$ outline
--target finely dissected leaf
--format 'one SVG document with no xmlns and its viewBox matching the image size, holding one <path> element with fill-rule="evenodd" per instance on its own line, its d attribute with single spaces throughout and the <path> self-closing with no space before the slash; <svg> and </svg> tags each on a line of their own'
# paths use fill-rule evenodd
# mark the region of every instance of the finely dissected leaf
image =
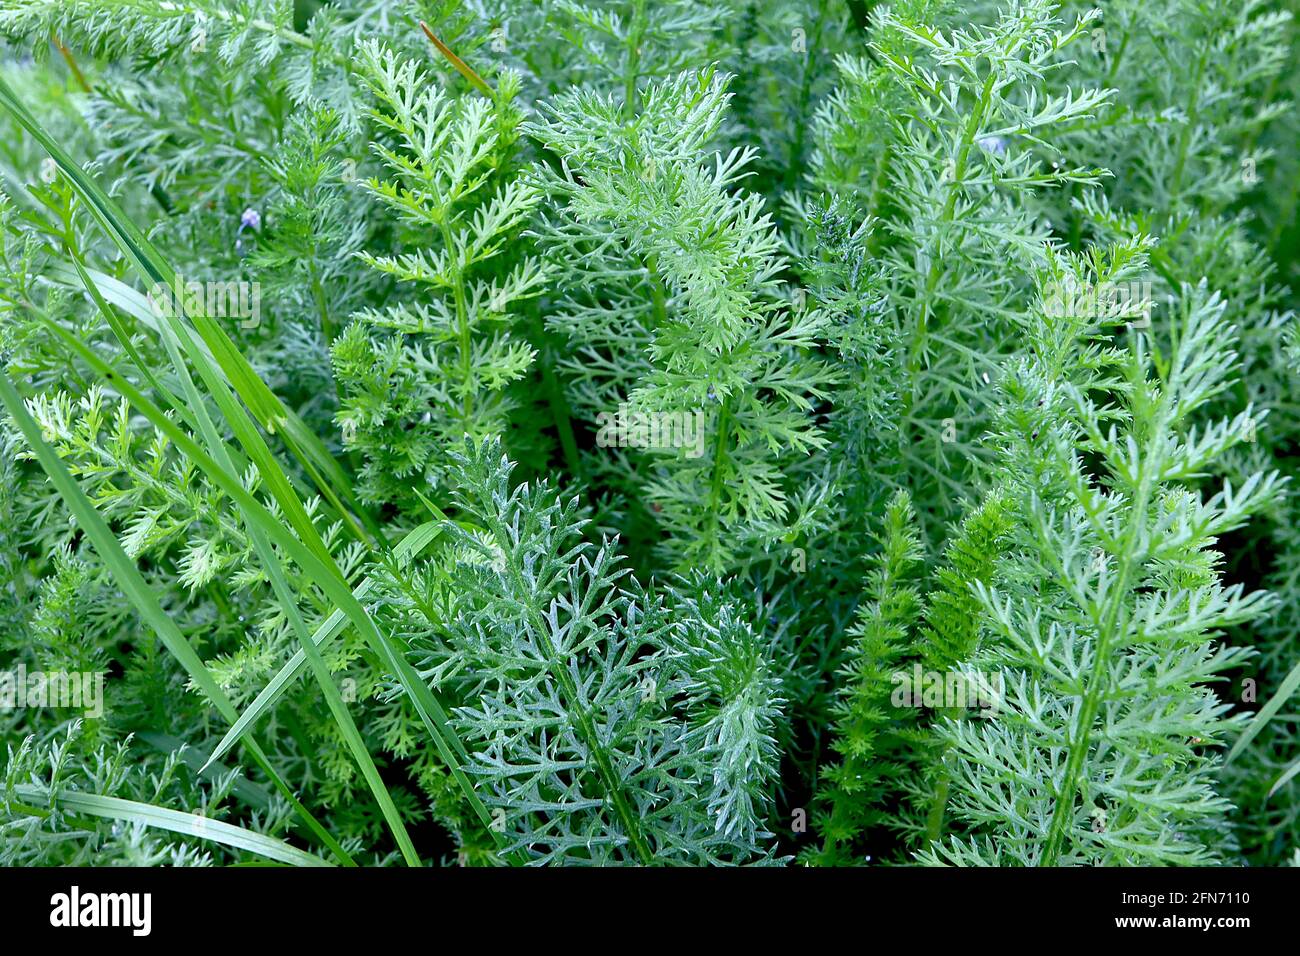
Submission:
<svg viewBox="0 0 1300 956">
<path fill-rule="evenodd" d="M 1294 1 L 1111 0 L 1097 9 L 1047 0 L 780 0 L 732 5 L 695 0 L 426 0 L 415 10 L 397 0 L 0 0 L 0 135 L 0 866 L 319 863 L 287 847 L 311 840 L 341 864 L 1146 866 L 1293 863 L 1300 840 L 1300 732 L 1295 622 L 1300 619 L 1300 325 L 1297 321 L 1300 41 Z M 228 824 L 215 839 L 180 828 L 180 816 Z"/>
</svg>

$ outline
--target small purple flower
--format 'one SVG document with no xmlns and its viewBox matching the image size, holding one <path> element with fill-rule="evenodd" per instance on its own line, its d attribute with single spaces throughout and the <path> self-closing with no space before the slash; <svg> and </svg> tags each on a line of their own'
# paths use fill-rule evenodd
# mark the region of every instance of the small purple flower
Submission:
<svg viewBox="0 0 1300 956">
<path fill-rule="evenodd" d="M 1008 143 L 1006 138 L 999 136 L 987 136 L 979 139 L 978 144 L 981 148 L 988 152 L 1001 156 L 1005 155 L 1007 151 Z"/>
<path fill-rule="evenodd" d="M 248 207 L 242 214 L 239 228 L 236 233 L 241 233 L 246 229 L 259 230 L 261 223 L 261 217 L 259 212 L 255 209 Z M 235 246 L 236 253 L 242 257 L 245 255 L 243 244 L 243 239 L 237 235 Z"/>
</svg>

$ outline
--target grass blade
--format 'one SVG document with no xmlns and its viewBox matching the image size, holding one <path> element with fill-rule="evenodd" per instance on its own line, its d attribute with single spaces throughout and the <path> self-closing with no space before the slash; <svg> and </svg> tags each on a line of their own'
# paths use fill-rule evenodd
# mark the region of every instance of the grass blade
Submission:
<svg viewBox="0 0 1300 956">
<path fill-rule="evenodd" d="M 460 766 L 468 752 L 452 730 L 445 711 L 432 692 L 380 631 L 332 563 L 327 566 L 235 479 L 220 467 L 201 446 L 132 384 L 115 373 L 102 358 L 56 323 L 47 320 L 46 326 L 139 411 L 244 511 L 245 515 L 283 549 L 359 631 L 374 653 L 384 660 L 403 687 L 429 733 L 441 757 L 461 789 L 471 809 L 501 845 L 504 839 L 491 824 L 491 815 Z M 233 724 L 238 717 L 232 712 L 228 718 Z"/>
<path fill-rule="evenodd" d="M 420 26 L 427 37 L 456 70 L 464 76 L 475 89 L 490 99 L 495 99 L 495 93 L 486 81 L 435 35 L 424 21 L 420 21 Z"/>
<path fill-rule="evenodd" d="M 45 442 L 38 425 L 28 411 L 18 391 L 4 371 L 0 369 L 0 400 L 23 435 L 43 469 L 77 520 L 81 528 L 125 595 L 200 691 L 229 722 L 237 718 L 236 711 L 201 659 L 174 622 L 166 614 L 134 564 L 126 555 L 116 537 L 86 497 L 52 448 Z M 251 755 L 316 835 L 342 860 L 351 864 L 351 858 L 300 802 L 271 766 L 269 760 L 255 742 L 250 740 L 247 744 Z M 110 372 L 111 379 L 122 380 Z"/>
<path fill-rule="evenodd" d="M 1300 686 L 1300 661 L 1292 669 L 1278 689 L 1252 719 L 1225 758 L 1225 763 L 1229 763 L 1262 731 L 1264 727 L 1279 711 Z"/>
<path fill-rule="evenodd" d="M 58 805 L 74 813 L 134 823 L 210 841 L 294 866 L 331 866 L 327 861 L 275 838 L 197 814 L 173 810 L 142 802 L 73 791 L 60 791 L 54 797 Z M 49 803 L 50 794 L 47 790 L 29 785 L 17 785 L 13 790 L 25 800 Z"/>
<path fill-rule="evenodd" d="M 134 734 L 137 738 L 163 755 L 178 754 L 180 760 L 198 775 L 210 781 L 230 772 L 230 768 L 220 764 L 210 766 L 205 764 L 200 754 L 181 739 L 171 735 L 154 731 L 145 731 Z M 236 778 L 231 786 L 231 794 L 252 808 L 264 810 L 269 808 L 272 798 L 270 793 L 262 787 L 241 775 Z"/>
<path fill-rule="evenodd" d="M 303 649 L 332 716 L 356 764 L 377 802 L 402 855 L 409 865 L 419 866 L 420 860 L 393 800 L 319 652 L 312 641 L 278 556 L 270 545 L 258 522 L 243 510 L 244 525 L 277 599 Z M 187 402 L 210 453 L 228 480 L 238 481 L 239 470 L 215 426 L 168 329 L 164 329 L 163 338 L 177 372 Z M 111 317 L 111 308 L 78 264 L 79 274 L 100 310 Z M 224 405 L 234 404 L 218 381 L 214 387 L 222 390 L 217 402 Z"/>
<path fill-rule="evenodd" d="M 256 373 L 222 328 L 209 317 L 201 313 L 189 316 L 207 349 L 199 350 L 185 325 L 176 318 L 170 323 L 206 383 L 211 375 L 219 375 L 235 389 L 260 425 L 269 432 L 279 432 L 323 494 L 350 519 L 352 513 L 360 517 L 383 544 L 377 525 L 352 497 L 344 472 L 312 432 L 288 410 Z M 147 284 L 174 288 L 177 276 L 147 238 L 94 181 L 70 157 L 28 111 L 4 79 L 0 77 L 0 107 L 7 109 L 50 155 L 106 234 L 119 248 Z M 298 524 L 306 518 L 291 506 L 286 515 L 301 534 Z M 267 475 L 268 482 L 279 482 L 279 476 Z M 340 504 L 345 499 L 350 503 L 346 509 Z"/>
<path fill-rule="evenodd" d="M 1272 797 L 1276 792 L 1300 772 L 1300 758 L 1297 758 L 1288 768 L 1274 783 L 1271 787 L 1268 793 L 1268 797 Z"/>
<path fill-rule="evenodd" d="M 307 663 L 305 650 L 299 649 L 240 715 L 203 765 L 204 768 L 219 760 L 237 743 L 239 739 L 273 708 L 285 692 L 301 674 Z M 437 522 L 428 522 L 414 529 L 398 543 L 393 552 L 395 559 L 402 560 L 420 554 L 437 535 L 439 530 Z M 336 609 L 318 626 L 311 639 L 316 647 L 324 649 L 343 631 L 347 621 L 342 611 Z M 361 600 L 368 595 L 373 585 L 373 580 L 367 577 L 353 593 Z"/>
</svg>

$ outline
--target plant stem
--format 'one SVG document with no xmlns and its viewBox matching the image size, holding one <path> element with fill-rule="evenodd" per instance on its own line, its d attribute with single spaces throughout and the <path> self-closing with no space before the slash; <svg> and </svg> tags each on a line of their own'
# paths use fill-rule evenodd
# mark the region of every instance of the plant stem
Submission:
<svg viewBox="0 0 1300 956">
<path fill-rule="evenodd" d="M 540 372 L 543 386 L 560 442 L 566 465 L 573 476 L 581 481 L 583 473 L 581 457 L 578 450 L 569 407 L 562 384 L 555 371 L 554 351 L 537 309 L 535 302 L 530 302 L 529 309 L 533 316 Z"/>
<path fill-rule="evenodd" d="M 925 345 L 929 316 L 932 310 L 931 300 L 941 274 L 939 242 L 942 238 L 942 230 L 953 221 L 957 200 L 969 160 L 969 155 L 989 105 L 997 76 L 996 71 L 990 71 L 976 106 L 972 111 L 963 130 L 947 187 L 945 201 L 934 229 L 936 240 L 920 305 L 921 311 L 909 347 L 908 368 L 914 379 L 920 365 L 920 357 Z"/>
<path fill-rule="evenodd" d="M 1098 626 L 1098 638 L 1087 689 L 1070 742 L 1066 765 L 1039 865 L 1052 866 L 1057 865 L 1068 823 L 1074 809 L 1074 798 L 1083 764 L 1090 746 L 1092 724 L 1102 696 L 1109 684 L 1109 660 L 1119 615 L 1129 587 L 1129 579 L 1135 564 L 1135 553 L 1140 535 L 1146 524 L 1146 511 L 1151 489 L 1151 479 L 1146 462 L 1159 459 L 1164 437 L 1164 417 L 1162 409 L 1158 414 L 1154 431 L 1142 455 L 1138 456 L 1137 489 L 1130 510 L 1129 522 L 1123 545 L 1119 553 L 1119 566 Z"/>
<path fill-rule="evenodd" d="M 577 709 L 574 725 L 593 762 L 607 795 L 637 857 L 642 864 L 653 863 L 653 853 L 641 829 L 639 821 L 626 799 L 620 779 L 591 719 L 591 713 L 581 707 L 578 688 L 553 642 L 545 620 L 533 602 L 527 604 L 528 618 L 556 681 L 571 707 Z M 512 552 L 505 551 L 512 539 L 508 530 L 496 519 L 487 515 L 487 525 L 504 553 L 512 554 L 507 566 L 512 582 L 520 595 L 531 593 Z"/>
<path fill-rule="evenodd" d="M 641 48 L 647 23 L 647 0 L 635 0 L 631 21 L 626 43 L 626 59 L 624 69 L 624 115 L 629 118 L 634 117 L 639 109 L 639 97 L 637 85 L 640 74 Z"/>
<path fill-rule="evenodd" d="M 473 409 L 473 390 L 471 386 L 472 342 L 468 308 L 465 295 L 463 269 L 455 259 L 456 251 L 452 232 L 447 219 L 448 210 L 444 210 L 439 223 L 444 245 L 452 273 L 451 277 L 456 311 L 461 378 L 464 391 L 461 411 L 463 420 L 468 428 Z"/>
</svg>

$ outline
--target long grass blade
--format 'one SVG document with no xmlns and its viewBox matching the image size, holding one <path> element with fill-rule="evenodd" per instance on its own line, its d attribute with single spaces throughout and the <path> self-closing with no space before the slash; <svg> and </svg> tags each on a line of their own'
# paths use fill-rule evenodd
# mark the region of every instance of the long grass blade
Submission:
<svg viewBox="0 0 1300 956">
<path fill-rule="evenodd" d="M 161 754 L 168 755 L 175 753 L 186 766 L 205 779 L 214 780 L 221 775 L 231 772 L 229 767 L 221 764 L 206 764 L 201 756 L 194 748 L 175 736 L 155 731 L 144 731 L 135 733 L 136 738 L 147 744 Z M 231 792 L 235 797 L 254 809 L 264 810 L 270 807 L 272 796 L 266 789 L 242 776 L 237 776 L 231 786 Z"/>
<path fill-rule="evenodd" d="M 209 376 L 220 376 L 234 388 L 260 425 L 269 432 L 278 432 L 330 501 L 348 500 L 348 507 L 340 510 L 357 514 L 383 545 L 377 524 L 353 498 L 341 467 L 297 416 L 293 416 L 257 374 L 220 325 L 202 313 L 189 316 L 206 349 L 197 349 L 195 340 L 178 316 L 167 317 L 206 384 Z M 174 289 L 177 276 L 147 238 L 34 118 L 4 79 L 0 77 L 0 107 L 7 109 L 50 155 L 106 234 L 120 249 L 146 284 Z M 286 515 L 300 533 L 307 516 L 290 504 Z M 279 483 L 283 476 L 265 475 L 269 483 Z"/>
<path fill-rule="evenodd" d="M 259 720 L 273 709 L 283 695 L 302 673 L 307 664 L 306 651 L 297 650 L 260 693 L 244 710 L 208 758 L 204 768 L 221 759 Z M 401 561 L 419 555 L 438 536 L 439 528 L 437 522 L 428 522 L 415 528 L 397 544 L 393 552 L 394 559 Z M 324 649 L 341 633 L 348 622 L 342 611 L 336 609 L 318 626 L 311 639 L 316 648 Z M 370 593 L 374 583 L 368 576 L 353 593 L 360 601 Z"/>
<path fill-rule="evenodd" d="M 1300 772 L 1300 758 L 1297 758 L 1288 768 L 1272 785 L 1268 793 L 1270 798 L 1280 789 L 1292 779 Z"/>
<path fill-rule="evenodd" d="M 214 842 L 231 848 L 253 853 L 271 860 L 295 866 L 325 867 L 331 865 L 327 861 L 275 838 L 194 813 L 188 813 L 141 802 L 74 791 L 59 791 L 54 798 L 58 805 L 73 813 L 134 823 Z M 28 785 L 16 785 L 13 790 L 23 799 L 37 803 L 48 803 L 51 794 L 46 789 Z"/>
<path fill-rule="evenodd" d="M 1224 762 L 1229 763 L 1242 752 L 1280 710 L 1300 686 L 1300 661 L 1291 670 L 1278 689 L 1255 715 L 1230 750 Z"/>
<path fill-rule="evenodd" d="M 351 754 L 374 796 L 404 858 L 409 865 L 420 865 L 419 858 L 394 802 L 319 652 L 313 643 L 279 559 L 258 524 L 244 513 L 245 527 L 278 601 L 303 649 L 332 716 Z M 238 480 L 238 469 L 209 415 L 204 402 L 193 381 L 168 328 L 162 336 L 177 372 L 183 392 L 210 454 L 229 479 Z M 112 311 L 85 272 L 79 268 L 80 275 L 97 306 L 107 315 Z M 215 387 L 225 389 L 219 381 Z"/>
<path fill-rule="evenodd" d="M 174 622 L 166 614 L 134 564 L 126 555 L 116 537 L 76 483 L 52 448 L 45 442 L 38 425 L 28 411 L 18 391 L 4 371 L 0 369 L 0 400 L 19 429 L 45 472 L 125 595 L 181 666 L 194 684 L 226 720 L 233 722 L 237 717 L 236 711 L 199 656 Z M 350 864 L 352 859 L 299 801 L 273 768 L 261 748 L 250 739 L 247 743 L 250 754 L 316 835 L 342 860 Z M 109 376 L 119 382 L 121 378 L 110 372 Z"/>
<path fill-rule="evenodd" d="M 485 826 L 491 826 L 492 818 L 461 766 L 468 751 L 452 730 L 443 707 L 412 667 L 382 634 L 332 563 L 327 566 L 233 477 L 220 467 L 201 446 L 132 384 L 115 373 L 105 361 L 55 322 L 47 322 L 47 327 L 139 411 L 243 510 L 249 521 L 257 524 L 308 576 L 345 615 L 379 657 L 385 661 L 409 697 L 444 762 L 461 789 L 469 806 Z M 495 828 L 491 830 L 495 840 L 505 842 Z"/>
</svg>

